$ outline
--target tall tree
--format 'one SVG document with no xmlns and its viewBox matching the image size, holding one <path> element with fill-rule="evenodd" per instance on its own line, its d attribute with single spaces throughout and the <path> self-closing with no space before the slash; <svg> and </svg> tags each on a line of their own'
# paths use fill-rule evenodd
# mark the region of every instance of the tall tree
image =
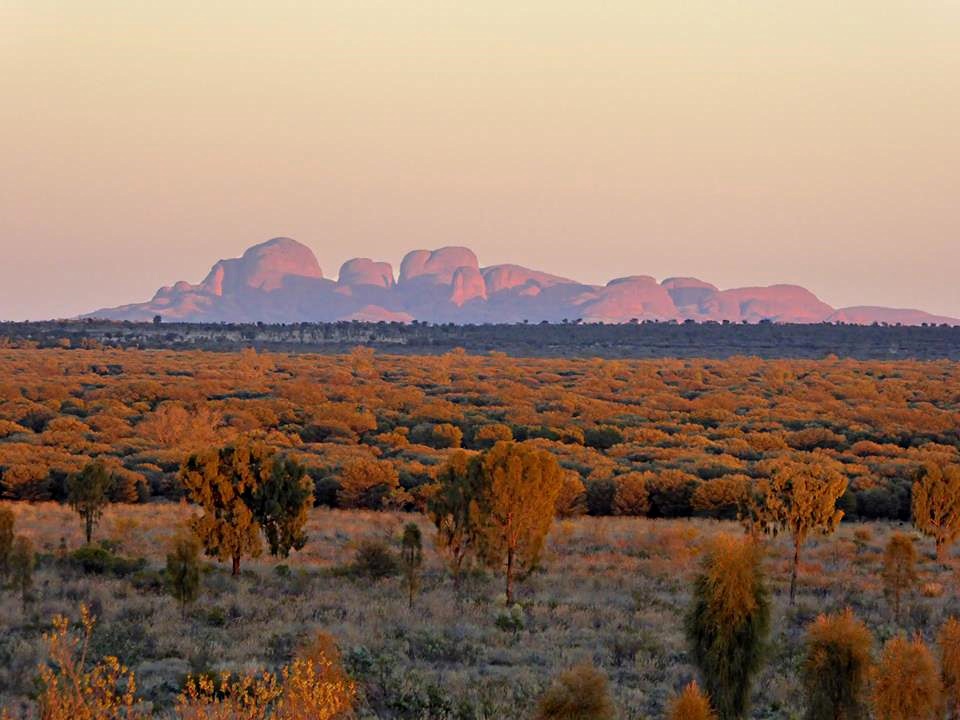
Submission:
<svg viewBox="0 0 960 720">
<path fill-rule="evenodd" d="M 274 458 L 268 478 L 252 492 L 252 507 L 255 518 L 262 528 L 272 555 L 284 558 L 288 557 L 291 549 L 301 550 L 308 538 L 304 530 L 313 501 L 313 484 L 302 465 L 289 458 Z"/>
<path fill-rule="evenodd" d="M 10 562 L 13 587 L 20 592 L 22 606 L 25 611 L 29 600 L 33 582 L 33 573 L 35 562 L 35 554 L 32 542 L 27 537 L 20 535 L 15 537 L 12 547 Z"/>
<path fill-rule="evenodd" d="M 502 441 L 479 457 L 482 491 L 477 507 L 477 521 L 479 544 L 482 558 L 491 567 L 503 567 L 505 574 L 505 591 L 507 604 L 512 603 L 515 577 L 518 571 L 525 572 L 536 568 L 545 540 L 555 517 L 557 497 L 563 482 L 562 472 L 554 455 L 526 444 Z"/>
<path fill-rule="evenodd" d="M 924 534 L 934 539 L 937 557 L 941 562 L 945 559 L 947 547 L 960 536 L 960 465 L 929 461 L 922 466 L 918 473 L 912 488 L 912 513 L 915 526 Z"/>
<path fill-rule="evenodd" d="M 438 490 L 427 503 L 427 513 L 437 529 L 436 545 L 447 556 L 455 587 L 459 590 L 462 571 L 467 558 L 476 550 L 478 508 L 477 504 L 482 490 L 482 475 L 479 461 L 462 450 L 452 454 L 438 477 Z"/>
<path fill-rule="evenodd" d="M 12 510 L 8 507 L 0 507 L 0 581 L 5 580 L 8 576 L 10 572 L 10 561 L 14 538 L 15 516 Z"/>
<path fill-rule="evenodd" d="M 86 543 L 91 544 L 93 532 L 101 518 L 105 507 L 109 501 L 109 493 L 112 487 L 112 479 L 105 465 L 99 462 L 93 462 L 86 465 L 80 472 L 70 476 L 68 480 L 68 501 L 72 509 L 80 516 L 84 523 Z"/>
<path fill-rule="evenodd" d="M 189 456 L 180 468 L 179 478 L 190 500 L 200 505 L 204 513 L 190 522 L 208 555 L 232 563 L 232 576 L 239 576 L 241 559 L 245 556 L 258 557 L 262 550 L 260 527 L 252 511 L 254 493 L 271 477 L 273 462 L 273 450 L 262 444 L 243 443 L 218 449 L 211 448 Z"/>
<path fill-rule="evenodd" d="M 832 615 L 821 615 L 807 628 L 806 651 L 802 667 L 802 676 L 807 705 L 806 720 L 865 720 L 868 716 L 868 700 L 866 696 L 871 670 L 871 651 L 873 639 L 867 627 L 848 610 Z"/>
<path fill-rule="evenodd" d="M 765 523 L 768 529 L 775 532 L 783 530 L 790 532 L 794 549 L 789 592 L 790 605 L 794 603 L 801 550 L 811 532 L 832 533 L 839 524 L 843 516 L 843 511 L 837 508 L 837 501 L 845 492 L 848 482 L 839 463 L 820 452 L 798 453 L 792 457 L 775 465 L 765 493 L 764 502 Z"/>
<path fill-rule="evenodd" d="M 875 720 L 932 720 L 938 717 L 942 701 L 942 686 L 933 656 L 920 636 L 915 637 L 913 641 L 909 641 L 901 634 L 887 641 L 876 669 L 873 687 L 873 707 Z"/>
<path fill-rule="evenodd" d="M 717 538 L 706 552 L 701 570 L 695 581 L 692 604 L 686 618 L 685 628 L 694 664 L 699 668 L 704 686 L 721 720 L 738 720 L 745 717 L 748 710 L 752 682 L 761 665 L 765 640 L 769 630 L 770 605 L 761 567 L 761 547 L 747 538 L 735 538 L 723 535 Z"/>
<path fill-rule="evenodd" d="M 883 578 L 885 589 L 888 595 L 893 598 L 894 616 L 899 623 L 901 615 L 901 599 L 904 592 L 910 589 L 917 580 L 916 567 L 916 553 L 912 538 L 903 533 L 893 533 L 886 546 L 884 555 Z"/>
<path fill-rule="evenodd" d="M 408 597 L 409 607 L 413 607 L 415 594 L 419 586 L 419 572 L 423 561 L 422 546 L 422 536 L 419 526 L 412 522 L 405 525 L 401 546 L 401 563 L 408 590 Z"/>
<path fill-rule="evenodd" d="M 199 560 L 200 542 L 192 533 L 179 536 L 173 541 L 173 545 L 166 559 L 166 572 L 169 590 L 171 594 L 181 605 L 181 612 L 185 614 L 187 605 L 193 603 L 199 595 L 200 585 L 200 567 Z"/>
</svg>

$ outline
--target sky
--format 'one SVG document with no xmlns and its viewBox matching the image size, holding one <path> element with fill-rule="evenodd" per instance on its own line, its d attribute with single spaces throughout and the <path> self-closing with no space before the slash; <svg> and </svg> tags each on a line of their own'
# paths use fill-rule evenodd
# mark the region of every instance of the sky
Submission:
<svg viewBox="0 0 960 720">
<path fill-rule="evenodd" d="M 766 0 L 482 0 L 320 0 L 310 3 L 288 0 L 0 0 L 0 319 L 43 319 L 148 299 L 158 287 L 180 280 L 200 281 L 214 262 L 273 236 L 291 236 L 313 248 L 328 278 L 351 256 L 399 261 L 407 250 L 468 244 L 485 264 L 512 262 L 598 284 L 626 274 L 701 276 L 723 288 L 784 282 L 803 284 L 831 305 L 879 304 L 960 316 L 960 0 L 865 0 L 782 2 Z"/>
</svg>

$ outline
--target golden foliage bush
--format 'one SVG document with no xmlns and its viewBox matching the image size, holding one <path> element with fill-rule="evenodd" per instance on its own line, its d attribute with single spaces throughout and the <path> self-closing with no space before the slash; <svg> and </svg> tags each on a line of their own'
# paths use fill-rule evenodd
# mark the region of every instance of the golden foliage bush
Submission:
<svg viewBox="0 0 960 720">
<path fill-rule="evenodd" d="M 347 717 L 352 710 L 356 689 L 339 664 L 339 655 L 327 639 L 320 637 L 278 674 L 264 672 L 259 675 L 232 675 L 226 672 L 215 678 L 204 676 L 189 678 L 177 701 L 175 715 L 180 720 L 332 720 Z M 61 615 L 53 618 L 53 630 L 45 636 L 50 660 L 39 667 L 40 691 L 37 702 L 39 717 L 43 720 L 145 720 L 152 715 L 138 700 L 135 675 L 114 657 L 107 657 L 88 668 L 88 653 L 96 619 L 81 605 L 79 635 L 71 633 L 68 620 Z"/>
<path fill-rule="evenodd" d="M 344 717 L 351 711 L 355 689 L 339 669 L 334 670 L 330 661 L 298 658 L 282 669 L 280 676 L 267 672 L 257 676 L 247 675 L 233 676 L 225 672 L 216 679 L 206 676 L 188 679 L 184 690 L 178 698 L 176 713 L 180 720 L 308 720 L 331 720 Z"/>
<path fill-rule="evenodd" d="M 68 620 L 60 615 L 53 617 L 53 630 L 44 636 L 48 648 L 50 663 L 41 665 L 39 669 L 41 689 L 38 699 L 38 711 L 42 720 L 144 720 L 150 715 L 138 707 L 134 674 L 114 657 L 107 657 L 87 670 L 87 655 L 96 619 L 89 612 L 85 605 L 80 608 L 80 637 L 71 634 Z"/>
<path fill-rule="evenodd" d="M 616 716 L 616 710 L 609 693 L 609 684 L 606 676 L 590 664 L 580 664 L 560 674 L 538 701 L 537 708 L 534 716 L 534 720 L 613 720 Z"/>
<path fill-rule="evenodd" d="M 556 502 L 556 513 L 558 517 L 565 518 L 577 516 L 586 512 L 586 488 L 578 473 L 571 471 L 565 471 Z"/>
<path fill-rule="evenodd" d="M 357 459 L 344 466 L 340 475 L 340 488 L 338 494 L 338 501 L 343 507 L 354 508 L 358 507 L 375 508 L 380 506 L 383 498 L 399 487 L 399 476 L 393 465 L 383 461 L 363 459 Z"/>
<path fill-rule="evenodd" d="M 933 656 L 921 637 L 908 640 L 901 634 L 888 641 L 884 647 L 876 669 L 872 702 L 876 720 L 931 720 L 937 717 L 941 706 L 942 684 Z"/>
<path fill-rule="evenodd" d="M 895 617 L 898 621 L 900 617 L 902 595 L 913 587 L 917 580 L 916 563 L 916 552 L 912 538 L 908 534 L 896 532 L 892 534 L 889 539 L 884 552 L 884 561 L 882 575 L 886 592 L 892 599 Z"/>
<path fill-rule="evenodd" d="M 806 696 L 807 716 L 810 720 L 864 717 L 867 701 L 867 692 L 872 665 L 872 653 L 873 638 L 866 626 L 854 616 L 849 608 L 840 613 L 828 615 L 822 614 L 808 627 L 806 637 L 806 652 L 802 667 L 803 682 Z"/>
<path fill-rule="evenodd" d="M 615 515 L 646 515 L 650 508 L 649 494 L 647 488 L 647 480 L 654 477 L 652 473 L 632 472 L 617 476 L 613 479 L 614 485 L 613 510 Z"/>
<path fill-rule="evenodd" d="M 944 698 L 949 716 L 955 718 L 960 716 L 960 621 L 954 617 L 949 617 L 941 627 L 938 638 L 940 666 L 944 692 Z"/>
<path fill-rule="evenodd" d="M 604 480 L 635 472 L 653 471 L 659 479 L 648 485 L 653 516 L 704 514 L 731 518 L 739 477 L 769 477 L 769 463 L 788 458 L 798 449 L 817 451 L 842 464 L 844 476 L 855 479 L 846 508 L 868 518 L 898 516 L 907 478 L 927 463 L 960 466 L 955 430 L 960 398 L 948 390 L 960 381 L 960 370 L 952 363 L 820 360 L 762 361 L 757 359 L 624 361 L 512 358 L 496 352 L 487 356 L 402 357 L 379 354 L 365 347 L 343 356 L 79 349 L 0 349 L 0 494 L 13 499 L 62 500 L 61 479 L 99 458 L 124 485 L 114 500 L 144 499 L 149 492 L 177 499 L 176 469 L 188 452 L 234 442 L 241 436 L 255 437 L 278 449 L 297 449 L 297 460 L 335 485 L 343 468 L 359 459 L 391 465 L 408 491 L 422 479 L 405 475 L 405 464 L 415 461 L 433 469 L 442 465 L 457 439 L 470 450 L 484 449 L 499 440 L 530 439 L 588 480 Z M 409 432 L 419 424 L 444 429 L 426 444 L 409 445 Z M 904 434 L 928 439 L 922 446 L 901 447 Z M 398 498 L 407 508 L 415 502 L 411 495 Z"/>
<path fill-rule="evenodd" d="M 708 697 L 702 692 L 696 681 L 691 681 L 679 694 L 670 701 L 667 712 L 667 720 L 718 720 L 716 715 L 711 708 Z"/>
<path fill-rule="evenodd" d="M 699 668 L 703 682 L 719 715 L 724 718 L 737 718 L 745 715 L 749 706 L 753 681 L 761 666 L 769 627 L 770 605 L 760 562 L 762 556 L 760 546 L 751 539 L 719 534 L 710 545 L 704 557 L 701 571 L 695 580 L 692 602 L 686 618 L 686 632 L 694 664 Z"/>
</svg>

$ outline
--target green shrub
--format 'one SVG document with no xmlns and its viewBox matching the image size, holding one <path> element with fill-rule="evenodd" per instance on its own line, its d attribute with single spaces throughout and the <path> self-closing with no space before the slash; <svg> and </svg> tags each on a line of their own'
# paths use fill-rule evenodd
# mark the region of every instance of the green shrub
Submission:
<svg viewBox="0 0 960 720">
<path fill-rule="evenodd" d="M 227 623 L 227 615 L 225 610 L 219 606 L 215 606 L 206 611 L 205 616 L 205 620 L 206 624 L 212 627 L 224 627 Z"/>
<path fill-rule="evenodd" d="M 498 614 L 495 621 L 496 627 L 505 632 L 519 633 L 524 628 L 525 624 L 523 611 L 520 605 L 514 604 L 508 611 L 504 611 Z"/>
<path fill-rule="evenodd" d="M 616 485 L 614 481 L 610 479 L 590 481 L 586 483 L 586 501 L 588 514 L 592 516 L 605 516 L 613 514 L 613 506 L 616 490 Z"/>
<path fill-rule="evenodd" d="M 398 575 L 400 571 L 399 561 L 396 556 L 384 542 L 375 540 L 365 540 L 360 543 L 351 567 L 352 575 L 374 579 L 381 579 Z"/>
<path fill-rule="evenodd" d="M 142 571 L 147 565 L 145 558 L 128 558 L 115 555 L 102 546 L 86 545 L 74 551 L 65 557 L 63 562 L 70 568 L 77 570 L 85 574 L 104 575 L 112 575 L 118 577 L 126 577 Z"/>
<path fill-rule="evenodd" d="M 623 442 L 624 438 L 622 432 L 617 428 L 613 426 L 603 426 L 596 428 L 591 428 L 584 430 L 584 445 L 600 450 L 607 450 L 614 446 Z"/>
</svg>

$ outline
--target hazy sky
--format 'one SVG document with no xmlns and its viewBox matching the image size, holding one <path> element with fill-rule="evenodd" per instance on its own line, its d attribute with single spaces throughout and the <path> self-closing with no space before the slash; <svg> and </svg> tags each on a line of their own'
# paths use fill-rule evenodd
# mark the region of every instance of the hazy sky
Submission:
<svg viewBox="0 0 960 720">
<path fill-rule="evenodd" d="M 214 1 L 192 0 L 0 0 L 0 319 L 59 317 L 151 296 L 156 288 L 179 279 L 199 281 L 213 262 L 272 236 L 289 235 L 313 247 L 327 276 L 335 277 L 341 261 L 359 255 L 397 262 L 408 249 L 466 243 L 485 265 L 510 261 L 598 283 L 622 274 L 698 275 L 723 287 L 788 281 L 806 285 L 834 306 L 857 304 L 912 306 L 960 317 L 960 0 L 602 0 L 418 0 Z"/>
</svg>

